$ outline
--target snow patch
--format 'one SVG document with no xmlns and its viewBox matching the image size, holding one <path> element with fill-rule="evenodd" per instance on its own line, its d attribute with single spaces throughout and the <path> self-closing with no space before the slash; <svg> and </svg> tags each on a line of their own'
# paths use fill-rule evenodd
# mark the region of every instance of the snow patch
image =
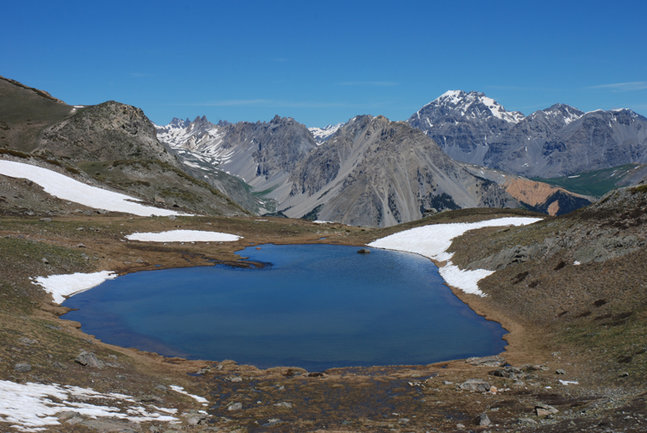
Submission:
<svg viewBox="0 0 647 433">
<path fill-rule="evenodd" d="M 184 388 L 180 386 L 174 385 L 170 385 L 170 389 L 174 391 L 188 396 L 192 398 L 203 405 L 203 406 L 207 406 L 209 402 L 206 398 L 192 394 L 191 394 L 184 390 Z"/>
<path fill-rule="evenodd" d="M 59 304 L 63 302 L 66 297 L 88 290 L 99 285 L 107 280 L 116 278 L 117 274 L 111 271 L 101 271 L 93 273 L 82 273 L 64 274 L 36 277 L 31 279 L 35 284 L 39 285 L 47 292 L 51 294 L 55 303 Z"/>
<path fill-rule="evenodd" d="M 126 236 L 126 239 L 131 240 L 150 242 L 233 242 L 241 239 L 241 236 L 226 233 L 209 231 L 189 230 L 170 230 L 172 231 L 156 232 L 137 232 Z"/>
<path fill-rule="evenodd" d="M 517 217 L 506 217 L 471 223 L 456 223 L 428 225 L 407 230 L 382 238 L 368 244 L 371 247 L 416 253 L 441 263 L 439 267 L 439 273 L 451 287 L 455 287 L 468 293 L 484 296 L 478 287 L 478 282 L 495 271 L 481 269 L 475 270 L 461 270 L 450 261 L 454 253 L 447 253 L 453 239 L 471 230 L 487 227 L 516 226 L 530 224 L 541 220 L 541 218 Z"/>
<path fill-rule="evenodd" d="M 156 421 L 160 422 L 180 423 L 177 418 L 168 414 L 177 412 L 177 409 L 157 408 L 153 406 L 148 408 L 136 402 L 134 398 L 125 394 L 111 393 L 100 393 L 92 389 L 67 385 L 31 383 L 21 384 L 0 379 L 0 421 L 10 423 L 12 428 L 27 432 L 43 431 L 49 426 L 61 425 L 56 415 L 69 410 L 91 418 L 104 417 L 117 418 L 133 422 Z M 106 400 L 110 401 L 111 406 L 102 405 Z M 116 407 L 117 404 L 124 407 Z"/>
<path fill-rule="evenodd" d="M 344 123 L 340 123 L 335 125 L 328 125 L 324 128 L 314 127 L 308 128 L 317 143 L 317 144 L 321 144 L 325 141 L 342 127 Z"/>
<path fill-rule="evenodd" d="M 0 174 L 10 177 L 27 179 L 41 186 L 49 194 L 61 199 L 70 201 L 93 208 L 116 212 L 121 212 L 141 216 L 154 216 L 185 215 L 174 211 L 144 205 L 136 198 L 123 194 L 88 185 L 52 170 L 29 164 L 14 161 L 0 160 Z"/>
<path fill-rule="evenodd" d="M 561 380 L 560 378 L 559 382 L 563 385 L 568 385 L 572 384 L 576 385 L 580 383 L 578 381 L 566 380 Z"/>
</svg>

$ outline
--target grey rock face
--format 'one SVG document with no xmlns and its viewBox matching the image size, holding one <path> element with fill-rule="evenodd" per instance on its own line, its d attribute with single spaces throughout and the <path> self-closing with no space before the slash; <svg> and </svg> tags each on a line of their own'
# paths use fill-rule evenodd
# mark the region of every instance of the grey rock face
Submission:
<svg viewBox="0 0 647 433">
<path fill-rule="evenodd" d="M 478 92 L 449 91 L 411 116 L 408 122 L 434 139 L 444 151 L 454 159 L 498 169 L 526 176 L 553 177 L 626 164 L 647 162 L 647 119 L 628 109 L 584 113 L 568 105 L 556 104 L 546 109 L 537 111 L 525 117 L 520 113 L 507 111 L 491 99 Z"/>
<path fill-rule="evenodd" d="M 307 157 L 298 163 L 291 176 L 292 187 L 289 199 L 282 204 L 288 216 L 302 216 L 315 209 L 314 219 L 337 221 L 353 225 L 386 226 L 417 219 L 428 213 L 467 207 L 500 207 L 517 204 L 497 184 L 469 173 L 462 165 L 448 158 L 432 140 L 403 122 L 392 122 L 383 117 L 358 116 L 343 126 L 323 145 L 310 152 Z"/>
</svg>

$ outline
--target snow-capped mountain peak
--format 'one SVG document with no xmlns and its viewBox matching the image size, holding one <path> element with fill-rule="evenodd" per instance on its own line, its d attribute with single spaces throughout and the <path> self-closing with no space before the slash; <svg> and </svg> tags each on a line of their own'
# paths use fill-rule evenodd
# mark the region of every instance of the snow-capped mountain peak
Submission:
<svg viewBox="0 0 647 433">
<path fill-rule="evenodd" d="M 517 123 L 525 117 L 521 112 L 508 111 L 493 99 L 488 97 L 484 93 L 474 91 L 466 92 L 462 90 L 449 90 L 430 103 L 426 105 L 417 113 L 419 118 L 422 111 L 428 111 L 435 108 L 450 110 L 455 112 L 464 117 L 486 117 L 490 115 L 509 123 Z"/>
</svg>

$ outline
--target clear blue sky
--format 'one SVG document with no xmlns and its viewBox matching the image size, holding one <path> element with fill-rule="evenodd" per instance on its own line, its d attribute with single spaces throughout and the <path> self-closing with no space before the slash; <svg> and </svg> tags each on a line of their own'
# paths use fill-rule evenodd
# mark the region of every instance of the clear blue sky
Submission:
<svg viewBox="0 0 647 433">
<path fill-rule="evenodd" d="M 410 1 L 173 1 L 3 1 L 0 31 L 0 74 L 45 90 L 71 104 L 95 104 L 111 99 L 141 107 L 154 122 L 165 124 L 173 117 L 191 118 L 204 114 L 212 121 L 268 120 L 275 114 L 292 117 L 310 127 L 345 121 L 357 114 L 382 114 L 394 120 L 403 120 L 448 89 L 480 90 L 510 109 L 528 113 L 560 101 L 586 110 L 628 107 L 647 116 L 647 1 Z"/>
</svg>

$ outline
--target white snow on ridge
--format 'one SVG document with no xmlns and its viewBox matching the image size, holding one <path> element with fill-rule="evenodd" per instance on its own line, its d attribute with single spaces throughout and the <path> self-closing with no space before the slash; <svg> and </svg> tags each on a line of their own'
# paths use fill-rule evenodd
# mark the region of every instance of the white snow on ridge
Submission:
<svg viewBox="0 0 647 433">
<path fill-rule="evenodd" d="M 135 422 L 155 421 L 162 422 L 179 423 L 178 419 L 170 414 L 177 414 L 177 409 L 160 408 L 152 406 L 147 408 L 130 396 L 124 394 L 110 393 L 100 393 L 92 389 L 66 385 L 31 383 L 21 384 L 0 379 L 0 421 L 10 423 L 12 428 L 26 432 L 44 431 L 50 426 L 61 425 L 56 415 L 69 410 L 90 418 L 103 417 L 117 418 Z M 110 401 L 110 406 L 104 406 L 106 400 Z M 118 404 L 126 407 L 121 408 L 114 406 Z"/>
<path fill-rule="evenodd" d="M 99 285 L 107 280 L 116 278 L 117 274 L 111 271 L 101 271 L 93 273 L 80 273 L 53 275 L 45 277 L 42 276 L 33 278 L 32 281 L 36 284 L 41 286 L 44 290 L 52 295 L 55 303 L 59 304 L 63 302 L 66 297 L 88 290 Z"/>
<path fill-rule="evenodd" d="M 343 122 L 335 125 L 328 125 L 324 128 L 314 127 L 308 128 L 317 143 L 320 144 L 326 140 L 336 132 L 343 126 Z"/>
<path fill-rule="evenodd" d="M 125 237 L 129 240 L 143 241 L 152 242 L 233 242 L 241 239 L 241 236 L 226 233 L 209 231 L 189 230 L 170 230 L 172 231 L 158 232 L 143 232 L 133 233 Z"/>
<path fill-rule="evenodd" d="M 52 170 L 25 163 L 5 160 L 0 160 L 0 174 L 10 177 L 27 179 L 38 184 L 48 193 L 58 198 L 70 201 L 94 208 L 110 211 L 127 213 L 140 216 L 149 216 L 156 215 L 160 216 L 179 215 L 184 214 L 173 211 L 144 205 L 136 198 L 123 194 L 88 185 Z"/>
<path fill-rule="evenodd" d="M 522 113 L 514 111 L 506 111 L 504 107 L 494 100 L 479 92 L 467 92 L 460 90 L 448 90 L 433 101 L 423 107 L 423 109 L 429 106 L 448 106 L 454 110 L 460 110 L 462 115 L 465 116 L 469 108 L 476 103 L 482 103 L 493 116 L 510 123 L 518 123 L 526 117 Z M 473 112 L 471 117 L 474 117 Z"/>
<path fill-rule="evenodd" d="M 209 402 L 206 398 L 192 394 L 191 394 L 184 390 L 184 388 L 180 386 L 174 385 L 169 385 L 170 389 L 174 391 L 188 396 L 192 398 L 203 405 L 203 406 L 207 406 Z"/>
<path fill-rule="evenodd" d="M 438 271 L 447 284 L 468 293 L 484 296 L 478 287 L 478 281 L 495 272 L 482 269 L 474 270 L 461 270 L 451 262 L 452 253 L 447 252 L 453 239 L 470 230 L 486 227 L 514 226 L 530 224 L 538 221 L 542 218 L 516 217 L 506 217 L 471 223 L 460 223 L 436 224 L 409 229 L 377 240 L 368 244 L 368 246 L 379 248 L 416 253 L 441 263 Z"/>
</svg>

